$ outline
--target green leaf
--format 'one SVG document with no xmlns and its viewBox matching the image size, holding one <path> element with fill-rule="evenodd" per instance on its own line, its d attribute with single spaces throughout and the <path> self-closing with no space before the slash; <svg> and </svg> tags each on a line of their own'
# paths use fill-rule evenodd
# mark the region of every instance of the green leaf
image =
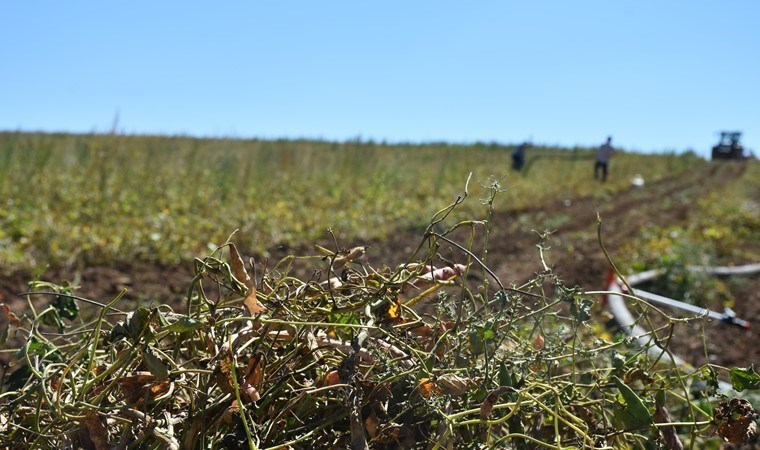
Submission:
<svg viewBox="0 0 760 450">
<path fill-rule="evenodd" d="M 349 314 L 339 313 L 337 314 L 333 314 L 328 316 L 328 320 L 332 323 L 343 324 L 359 324 L 359 317 L 354 314 Z"/>
<path fill-rule="evenodd" d="M 612 376 L 620 393 L 618 397 L 619 407 L 615 414 L 622 422 L 626 429 L 637 429 L 654 423 L 652 415 L 642 399 L 627 385 L 617 376 Z"/>
<path fill-rule="evenodd" d="M 665 402 L 666 398 L 665 391 L 664 389 L 660 389 L 656 391 L 655 396 L 655 404 L 657 408 L 665 406 Z"/>
<path fill-rule="evenodd" d="M 612 354 L 611 355 L 611 362 L 614 368 L 618 370 L 620 370 L 624 368 L 626 363 L 626 357 L 622 354 L 618 352 L 613 350 Z"/>
<path fill-rule="evenodd" d="M 171 323 L 166 319 L 165 314 L 164 314 L 158 309 L 154 309 L 160 327 L 167 327 Z"/>
<path fill-rule="evenodd" d="M 150 373 L 158 378 L 164 378 L 168 376 L 168 370 L 164 363 L 155 355 L 148 349 L 147 349 L 142 352 L 143 360 L 148 369 Z"/>
<path fill-rule="evenodd" d="M 123 322 L 118 322 L 111 330 L 110 335 L 107 340 L 109 342 L 114 342 L 121 338 L 130 338 L 131 336 L 127 328 Z"/>
<path fill-rule="evenodd" d="M 44 324 L 57 327 L 58 333 L 63 333 L 65 328 L 63 323 L 61 320 L 58 310 L 53 308 L 48 308 L 39 315 L 38 318 L 41 318 Z"/>
<path fill-rule="evenodd" d="M 513 374 L 511 369 L 507 367 L 506 363 L 501 360 L 498 375 L 499 384 L 502 386 L 513 387 L 515 383 L 514 382 Z"/>
<path fill-rule="evenodd" d="M 69 296 L 63 295 L 58 295 L 53 302 L 52 305 L 58 312 L 61 317 L 69 320 L 73 320 L 77 318 L 79 313 L 79 307 L 77 301 L 73 298 Z"/>
<path fill-rule="evenodd" d="M 571 313 L 576 320 L 580 323 L 585 323 L 591 318 L 590 309 L 593 304 L 592 300 L 579 298 L 574 296 L 571 305 L 570 304 Z"/>
<path fill-rule="evenodd" d="M 509 299 L 505 290 L 500 290 L 499 291 L 495 293 L 494 298 L 498 303 L 502 309 L 503 309 L 508 306 L 508 303 Z"/>
<path fill-rule="evenodd" d="M 718 376 L 717 372 L 710 368 L 706 366 L 702 370 L 700 374 L 701 378 L 705 380 L 708 390 L 708 394 L 712 395 L 718 390 L 719 384 Z"/>
<path fill-rule="evenodd" d="M 147 307 L 139 307 L 138 309 L 130 313 L 127 317 L 127 329 L 131 338 L 136 341 L 142 333 L 145 327 L 149 324 L 151 312 Z"/>
<path fill-rule="evenodd" d="M 15 391 L 23 388 L 30 378 L 32 377 L 33 373 L 28 365 L 24 364 L 17 369 L 7 378 L 5 382 L 4 391 Z"/>
<path fill-rule="evenodd" d="M 24 346 L 19 349 L 16 356 L 17 359 L 22 361 L 26 359 L 27 355 L 32 356 L 39 356 L 43 360 L 47 361 L 60 362 L 62 361 L 62 356 L 60 350 L 53 345 L 47 342 L 42 342 L 33 337 L 31 337 Z"/>
<path fill-rule="evenodd" d="M 176 321 L 167 326 L 164 330 L 172 332 L 181 333 L 185 332 L 194 331 L 200 329 L 204 326 L 203 322 L 199 321 L 188 316 L 182 316 Z"/>
<path fill-rule="evenodd" d="M 760 375 L 755 372 L 753 364 L 749 368 L 732 368 L 730 371 L 730 378 L 733 389 L 740 392 L 744 390 L 755 390 L 760 389 Z"/>
<path fill-rule="evenodd" d="M 147 325 L 148 327 L 151 320 L 151 310 L 145 307 L 140 307 L 129 313 L 125 319 L 113 326 L 108 340 L 114 342 L 121 338 L 127 338 L 136 342 Z M 151 330 L 145 330 L 146 342 L 152 338 L 152 334 Z"/>
<path fill-rule="evenodd" d="M 473 355 L 473 356 L 477 356 L 485 351 L 485 346 L 482 338 L 482 334 L 479 328 L 473 326 L 469 333 L 470 349 Z"/>
</svg>

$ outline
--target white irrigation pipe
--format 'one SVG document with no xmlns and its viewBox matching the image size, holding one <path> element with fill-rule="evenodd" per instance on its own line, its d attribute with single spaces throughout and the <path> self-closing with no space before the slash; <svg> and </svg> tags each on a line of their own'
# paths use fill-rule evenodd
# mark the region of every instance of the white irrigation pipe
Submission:
<svg viewBox="0 0 760 450">
<path fill-rule="evenodd" d="M 650 333 L 637 324 L 635 319 L 626 306 L 626 302 L 624 297 L 614 293 L 622 294 L 625 288 L 617 277 L 612 277 L 612 282 L 608 285 L 607 306 L 613 317 L 623 333 L 634 338 L 639 347 L 647 349 L 647 353 L 654 359 L 658 359 L 663 356 L 665 350 L 654 343 Z M 684 365 L 685 361 L 673 354 L 674 363 L 678 365 Z"/>
<path fill-rule="evenodd" d="M 606 295 L 607 306 L 615 321 L 623 332 L 635 339 L 640 348 L 645 348 L 650 356 L 656 359 L 662 357 L 665 351 L 654 342 L 651 334 L 638 325 L 635 319 L 628 309 L 623 293 L 627 290 L 621 280 L 611 272 L 608 278 L 608 290 L 610 294 Z M 697 317 L 710 317 L 718 319 L 725 323 L 733 324 L 748 328 L 751 324 L 741 319 L 737 318 L 729 308 L 722 314 L 662 296 L 637 289 L 629 294 L 650 302 L 692 313 Z M 751 274 L 760 272 L 760 263 L 742 266 L 728 267 L 688 266 L 688 270 L 722 276 Z M 627 284 L 632 287 L 638 284 L 655 279 L 663 274 L 665 270 L 651 270 L 626 277 Z M 672 355 L 673 361 L 678 365 L 689 366 L 686 362 L 676 355 Z M 720 382 L 720 391 L 727 392 L 731 390 L 731 386 L 726 383 Z"/>
<path fill-rule="evenodd" d="M 635 289 L 635 296 L 656 304 L 683 311 L 694 314 L 697 317 L 708 317 L 722 321 L 723 323 L 735 325 L 745 328 L 750 328 L 750 323 L 741 319 L 736 317 L 733 311 L 729 308 L 725 308 L 724 313 L 721 313 L 649 292 L 638 289 Z M 721 267 L 699 266 L 687 266 L 687 270 L 694 272 L 700 272 L 719 276 L 742 275 L 746 275 L 760 272 L 760 264 L 752 264 L 743 266 Z M 665 271 L 661 269 L 643 272 L 626 277 L 629 286 L 634 286 L 654 279 L 662 275 Z M 613 278 L 612 281 L 616 281 L 623 290 L 623 286 L 620 281 Z"/>
<path fill-rule="evenodd" d="M 694 314 L 698 317 L 708 317 L 719 320 L 724 323 L 739 326 L 745 328 L 751 328 L 750 323 L 737 317 L 732 309 L 728 307 L 724 308 L 724 313 L 721 313 L 682 302 L 678 301 L 656 294 L 637 289 L 635 292 L 637 297 L 644 299 L 652 303 L 658 304 Z"/>
</svg>

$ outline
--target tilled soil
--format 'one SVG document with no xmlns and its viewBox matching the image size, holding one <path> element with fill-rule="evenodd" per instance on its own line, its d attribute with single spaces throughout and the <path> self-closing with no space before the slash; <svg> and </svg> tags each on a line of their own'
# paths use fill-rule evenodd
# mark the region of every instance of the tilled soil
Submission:
<svg viewBox="0 0 760 450">
<path fill-rule="evenodd" d="M 741 163 L 710 164 L 696 173 L 692 172 L 613 195 L 604 195 L 604 185 L 600 184 L 600 194 L 592 197 L 571 199 L 557 198 L 553 204 L 536 208 L 497 214 L 492 219 L 488 244 L 488 265 L 505 285 L 524 282 L 532 278 L 543 266 L 537 245 L 542 242 L 538 234 L 548 228 L 554 230 L 543 241 L 545 263 L 551 267 L 568 286 L 578 285 L 587 290 L 604 290 L 609 265 L 600 247 L 597 236 L 597 215 L 601 217 L 603 242 L 613 260 L 625 260 L 618 250 L 631 238 L 647 227 L 685 224 L 697 199 L 719 188 L 742 173 L 745 168 Z M 104 302 L 113 298 L 126 288 L 125 302 L 147 304 L 166 303 L 181 309 L 193 276 L 192 263 L 186 263 L 176 266 L 145 264 L 110 267 L 89 267 L 82 271 L 58 270 L 46 272 L 43 278 L 50 281 L 70 280 L 81 286 L 76 295 Z M 747 278 L 735 295 L 737 302 L 734 308 L 738 316 L 755 324 L 753 328 L 746 330 L 710 321 L 704 323 L 706 350 L 701 337 L 701 323 L 696 325 L 678 324 L 671 346 L 675 353 L 695 364 L 709 362 L 727 367 L 760 365 L 760 290 L 760 276 Z M 346 247 L 368 243 L 367 261 L 374 266 L 393 265 L 405 262 L 420 241 L 421 233 L 409 231 L 395 234 L 382 241 L 367 243 L 347 243 Z M 26 290 L 29 274 L 18 273 L 0 279 L 0 300 L 19 313 L 27 309 L 26 299 L 18 295 Z M 309 248 L 299 249 L 274 248 L 270 252 L 270 261 L 276 261 L 283 255 L 313 253 Z M 443 245 L 441 254 L 454 260 L 464 259 L 461 250 Z M 33 302 L 46 302 L 45 297 L 33 297 Z M 308 276 L 307 268 L 302 274 Z"/>
</svg>

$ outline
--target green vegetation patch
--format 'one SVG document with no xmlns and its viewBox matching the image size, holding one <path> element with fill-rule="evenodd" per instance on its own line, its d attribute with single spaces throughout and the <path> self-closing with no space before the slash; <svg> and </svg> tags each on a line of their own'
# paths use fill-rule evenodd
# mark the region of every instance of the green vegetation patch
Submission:
<svg viewBox="0 0 760 450">
<path fill-rule="evenodd" d="M 704 273 L 688 270 L 688 266 L 730 266 L 755 263 L 760 250 L 760 164 L 756 161 L 747 161 L 742 176 L 732 181 L 719 191 L 710 193 L 707 197 L 699 200 L 690 213 L 688 223 L 682 226 L 654 227 L 644 230 L 641 235 L 627 243 L 619 253 L 629 256 L 624 263 L 625 271 L 636 272 L 652 269 L 665 269 L 664 276 L 655 281 L 654 289 L 659 293 L 703 306 L 716 307 L 723 305 L 732 305 L 734 301 L 728 284 L 732 280 L 722 280 Z"/>
<path fill-rule="evenodd" d="M 500 209 L 524 208 L 589 195 L 606 195 L 628 187 L 628 181 L 635 173 L 645 173 L 651 181 L 703 163 L 694 158 L 665 155 L 620 154 L 614 162 L 614 176 L 602 191 L 592 179 L 589 149 L 534 148 L 528 155 L 537 155 L 529 173 L 510 173 L 512 147 L 496 145 L 390 145 L 357 141 L 344 142 L 235 140 L 107 135 L 67 135 L 0 133 L 0 266 L 5 272 L 21 268 L 33 273 L 48 265 L 81 267 L 94 264 L 151 261 L 174 263 L 209 250 L 209 242 L 222 242 L 226 236 L 220 230 L 238 229 L 237 241 L 242 248 L 265 257 L 267 251 L 279 245 L 293 247 L 325 237 L 329 227 L 347 239 L 380 239 L 398 231 L 423 230 L 430 216 L 457 193 L 451 189 L 472 173 L 474 182 L 486 185 L 493 176 L 511 188 Z M 466 205 L 455 213 L 461 218 L 478 210 L 481 205 Z M 537 158 L 541 154 L 572 156 L 564 159 Z"/>
</svg>

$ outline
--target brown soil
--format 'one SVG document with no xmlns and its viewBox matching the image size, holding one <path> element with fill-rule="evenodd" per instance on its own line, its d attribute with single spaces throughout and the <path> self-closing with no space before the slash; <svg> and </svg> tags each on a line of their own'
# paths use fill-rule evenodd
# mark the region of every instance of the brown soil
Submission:
<svg viewBox="0 0 760 450">
<path fill-rule="evenodd" d="M 711 164 L 697 171 L 612 195 L 605 193 L 604 185 L 600 184 L 600 194 L 588 198 L 564 199 L 559 197 L 553 205 L 499 214 L 493 217 L 488 246 L 488 265 L 505 285 L 530 280 L 542 266 L 537 246 L 540 242 L 539 234 L 533 231 L 552 227 L 555 231 L 544 240 L 545 260 L 568 286 L 578 285 L 588 290 L 603 290 L 608 265 L 597 240 L 597 212 L 603 221 L 603 240 L 613 259 L 624 260 L 625 256 L 617 253 L 624 244 L 646 227 L 685 224 L 696 200 L 739 176 L 745 168 L 741 163 Z M 123 289 L 128 289 L 123 301 L 144 304 L 164 303 L 180 307 L 193 276 L 191 263 L 176 266 L 148 264 L 111 267 L 91 267 L 79 272 L 61 270 L 45 272 L 44 279 L 52 281 L 70 280 L 81 286 L 76 295 L 104 302 L 113 298 Z M 755 276 L 747 279 L 736 293 L 737 300 L 735 310 L 738 316 L 755 324 L 750 331 L 723 325 L 715 321 L 704 323 L 709 362 L 729 367 L 760 363 L 760 279 Z M 419 242 L 421 233 L 409 231 L 398 233 L 381 242 L 369 243 L 368 261 L 372 266 L 393 265 L 406 261 Z M 687 328 L 695 325 L 679 325 L 672 345 L 676 353 L 698 365 L 704 363 L 706 357 L 700 332 L 692 332 Z M 10 277 L 0 278 L 0 302 L 4 301 L 19 313 L 27 308 L 26 300 L 17 294 L 25 291 L 30 274 L 16 273 Z M 289 254 L 309 254 L 309 249 L 271 249 L 271 262 Z M 455 248 L 442 247 L 441 254 L 454 260 L 463 260 L 462 252 Z M 50 300 L 34 296 L 32 301 L 43 303 Z M 344 243 L 346 247 L 365 243 Z"/>
</svg>

